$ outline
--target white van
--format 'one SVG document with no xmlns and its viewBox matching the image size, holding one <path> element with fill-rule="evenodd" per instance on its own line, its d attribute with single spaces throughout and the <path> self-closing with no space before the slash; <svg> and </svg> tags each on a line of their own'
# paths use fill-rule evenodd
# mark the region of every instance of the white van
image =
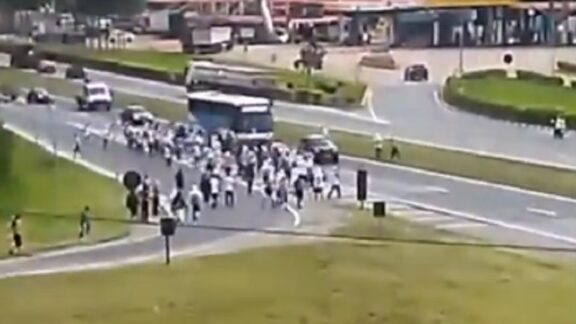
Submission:
<svg viewBox="0 0 576 324">
<path fill-rule="evenodd" d="M 76 97 L 79 110 L 90 111 L 100 110 L 103 109 L 107 111 L 111 111 L 113 100 L 113 95 L 109 87 L 105 83 L 101 82 L 88 82 L 84 84 L 82 94 Z"/>
</svg>

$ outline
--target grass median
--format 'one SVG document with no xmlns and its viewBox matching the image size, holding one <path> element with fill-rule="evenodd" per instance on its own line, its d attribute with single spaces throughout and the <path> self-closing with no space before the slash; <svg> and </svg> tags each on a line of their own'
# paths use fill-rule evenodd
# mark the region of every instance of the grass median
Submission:
<svg viewBox="0 0 576 324">
<path fill-rule="evenodd" d="M 556 110 L 568 113 L 576 113 L 576 91 L 570 87 L 541 83 L 531 80 L 511 79 L 503 77 L 487 77 L 475 79 L 461 79 L 457 80 L 457 86 L 462 94 L 474 99 L 491 104 L 504 105 L 532 109 Z"/>
<path fill-rule="evenodd" d="M 19 211 L 23 218 L 24 253 L 32 252 L 48 248 L 79 243 L 78 236 L 80 213 L 85 205 L 89 205 L 94 216 L 117 219 L 124 217 L 125 213 L 122 203 L 123 191 L 118 183 L 113 180 L 97 175 L 69 161 L 55 157 L 37 146 L 5 130 L 0 129 L 0 226 L 7 225 L 12 214 Z M 104 222 L 93 225 L 91 237 L 82 243 L 94 242 L 121 236 L 127 232 L 127 225 L 114 222 Z M 9 237 L 3 235 L 0 241 L 0 257 L 4 256 L 10 244 Z M 9 227 L 2 227 L 3 232 L 9 234 L 4 229 Z"/>
<path fill-rule="evenodd" d="M 382 161 L 443 173 L 461 176 L 543 192 L 551 193 L 576 198 L 576 172 L 556 168 L 540 166 L 496 158 L 480 157 L 475 155 L 396 141 L 402 153 L 402 160 L 393 162 L 388 160 Z M 77 85 L 72 85 L 69 81 L 47 78 L 15 70 L 9 69 L 0 74 L 0 83 L 7 82 L 26 84 L 42 84 L 52 92 L 67 96 L 75 95 L 79 89 Z M 118 104 L 141 103 L 158 116 L 172 120 L 184 120 L 187 114 L 185 106 L 154 99 L 139 97 L 117 93 Z M 331 136 L 341 149 L 341 153 L 348 155 L 367 158 L 372 158 L 373 147 L 372 139 L 366 136 L 344 132 L 332 131 Z M 279 139 L 295 144 L 303 135 L 313 132 L 318 132 L 317 128 L 284 122 L 276 122 L 275 131 Z M 386 142 L 384 148 L 385 153 L 390 150 L 390 142 Z"/>
<path fill-rule="evenodd" d="M 2 319 L 7 323 L 111 324 L 128 323 L 311 323 L 384 323 L 407 324 L 411 323 L 478 324 L 506 323 L 511 324 L 572 324 L 575 320 L 572 298 L 576 287 L 575 269 L 569 265 L 552 264 L 490 249 L 386 243 L 317 242 L 312 244 L 262 248 L 233 254 L 177 260 L 169 267 L 155 264 L 104 271 L 0 280 L 0 301 L 3 310 Z M 351 227 L 340 231 L 380 236 L 443 239 L 443 234 L 392 219 L 385 219 L 380 229 L 369 215 L 357 214 Z M 107 296 L 95 302 L 94 296 Z"/>
</svg>

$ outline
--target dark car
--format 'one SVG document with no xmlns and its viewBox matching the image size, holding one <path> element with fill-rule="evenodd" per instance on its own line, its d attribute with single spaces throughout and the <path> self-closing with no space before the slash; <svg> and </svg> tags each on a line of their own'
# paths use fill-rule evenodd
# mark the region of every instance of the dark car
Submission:
<svg viewBox="0 0 576 324">
<path fill-rule="evenodd" d="M 339 164 L 339 152 L 338 148 L 331 140 L 324 136 L 319 134 L 313 134 L 305 137 L 300 140 L 299 149 L 300 152 L 308 152 L 313 154 L 313 159 L 315 164 Z"/>
<path fill-rule="evenodd" d="M 415 64 L 417 65 L 412 65 L 406 68 L 404 72 L 404 81 L 414 81 L 418 82 L 423 81 L 427 81 L 428 79 L 428 70 L 425 65 L 421 64 Z"/>
<path fill-rule="evenodd" d="M 87 76 L 85 69 L 82 66 L 78 65 L 69 65 L 65 72 L 65 77 L 68 79 L 85 79 Z"/>
<path fill-rule="evenodd" d="M 36 68 L 37 72 L 42 73 L 48 74 L 52 74 L 56 73 L 56 67 L 54 63 L 53 62 L 43 61 L 39 61 L 37 66 Z"/>
<path fill-rule="evenodd" d="M 135 126 L 143 126 L 153 121 L 155 117 L 143 107 L 138 105 L 131 105 L 124 109 L 120 114 L 120 119 L 122 123 Z"/>
<path fill-rule="evenodd" d="M 28 104 L 49 104 L 53 103 L 53 100 L 51 96 L 46 89 L 42 88 L 32 88 L 28 93 L 26 97 L 26 100 Z"/>
</svg>

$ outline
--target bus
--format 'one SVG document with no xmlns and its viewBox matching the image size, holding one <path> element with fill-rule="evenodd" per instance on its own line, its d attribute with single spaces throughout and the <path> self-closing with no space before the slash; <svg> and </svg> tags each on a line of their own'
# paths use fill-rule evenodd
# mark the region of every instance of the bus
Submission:
<svg viewBox="0 0 576 324">
<path fill-rule="evenodd" d="M 220 129 L 228 129 L 234 131 L 238 140 L 242 142 L 266 142 L 271 140 L 274 134 L 273 129 L 272 100 L 265 98 L 223 93 L 218 91 L 197 91 L 188 93 L 188 104 L 189 118 L 196 121 L 196 123 L 209 133 L 215 132 Z"/>
</svg>

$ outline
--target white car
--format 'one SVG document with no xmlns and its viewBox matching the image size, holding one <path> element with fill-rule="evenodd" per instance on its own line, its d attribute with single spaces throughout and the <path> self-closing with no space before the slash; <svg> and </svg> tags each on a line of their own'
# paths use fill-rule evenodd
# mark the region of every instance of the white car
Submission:
<svg viewBox="0 0 576 324">
<path fill-rule="evenodd" d="M 117 29 L 115 29 L 110 32 L 110 34 L 108 38 L 108 42 L 112 44 L 132 44 L 135 40 L 136 37 L 134 33 L 129 32 Z"/>
<path fill-rule="evenodd" d="M 105 83 L 101 82 L 88 82 L 84 84 L 82 94 L 76 97 L 77 104 L 79 110 L 92 111 L 99 110 L 104 109 L 102 110 L 110 111 L 112 107 L 113 100 L 113 96 L 111 90 Z"/>
</svg>

